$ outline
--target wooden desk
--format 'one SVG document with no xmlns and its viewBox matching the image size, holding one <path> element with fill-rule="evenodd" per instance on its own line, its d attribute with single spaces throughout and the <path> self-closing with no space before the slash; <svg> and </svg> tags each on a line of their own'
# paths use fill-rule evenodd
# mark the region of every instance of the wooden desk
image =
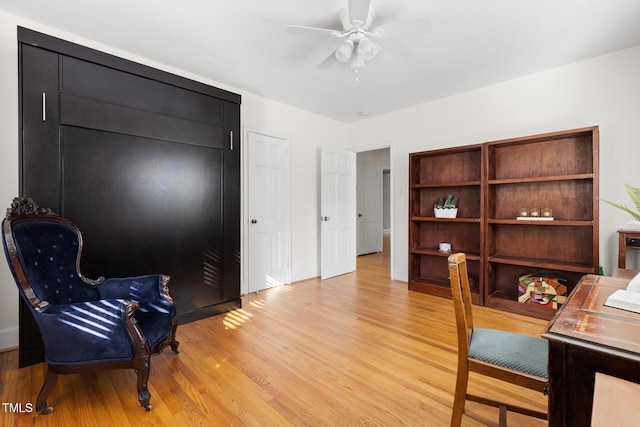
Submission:
<svg viewBox="0 0 640 427">
<path fill-rule="evenodd" d="M 591 421 L 591 409 L 593 404 L 594 384 L 596 371 L 640 384 L 640 314 L 604 306 L 607 297 L 617 289 L 625 288 L 630 279 L 591 275 L 586 275 L 573 290 L 566 302 L 558 311 L 541 337 L 549 340 L 549 426 L 589 426 Z"/>
</svg>

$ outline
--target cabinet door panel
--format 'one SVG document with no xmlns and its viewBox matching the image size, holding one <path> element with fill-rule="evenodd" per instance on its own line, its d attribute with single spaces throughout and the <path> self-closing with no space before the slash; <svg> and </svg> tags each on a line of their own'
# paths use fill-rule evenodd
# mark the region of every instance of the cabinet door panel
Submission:
<svg viewBox="0 0 640 427">
<path fill-rule="evenodd" d="M 188 91 L 176 86 L 152 79 L 100 65 L 95 63 L 65 56 L 61 56 L 64 71 L 61 77 L 61 92 L 69 95 L 80 96 L 110 104 L 122 106 L 151 112 L 166 116 L 182 118 L 195 122 L 201 122 L 217 126 L 221 126 L 223 122 L 222 103 L 220 99 L 193 91 Z"/>
<path fill-rule="evenodd" d="M 78 224 L 83 233 L 85 246 L 82 268 L 90 276 L 118 277 L 157 273 L 171 275 L 170 289 L 180 311 L 184 312 L 221 302 L 222 247 L 224 242 L 222 234 L 222 179 L 221 175 L 223 152 L 219 150 L 98 131 L 64 127 L 63 135 L 64 164 L 62 174 L 64 216 Z"/>
<path fill-rule="evenodd" d="M 241 243 L 240 236 L 241 226 L 240 222 L 241 214 L 240 209 L 241 205 L 240 180 L 241 174 L 240 167 L 241 163 L 240 140 L 240 109 L 238 105 L 225 101 L 223 105 L 225 129 L 229 136 L 229 149 L 223 151 L 223 166 L 220 172 L 223 177 L 222 190 L 223 239 L 225 243 L 223 249 L 224 266 L 222 280 L 224 284 L 222 291 L 222 300 L 226 302 L 240 297 L 240 270 L 241 256 L 240 247 Z"/>
<path fill-rule="evenodd" d="M 21 159 L 21 189 L 23 194 L 34 197 L 41 206 L 49 207 L 54 210 L 59 210 L 59 172 L 57 166 L 60 162 L 60 157 L 58 141 L 58 54 L 26 45 L 21 45 L 21 54 L 20 69 L 22 84 L 20 90 L 22 128 Z M 45 167 L 45 165 L 56 165 L 56 167 Z"/>
<path fill-rule="evenodd" d="M 159 114 L 152 111 L 147 111 L 64 94 L 60 94 L 60 124 L 144 137 L 220 149 L 224 147 L 223 127 L 216 125 L 193 121 L 186 119 Z"/>
</svg>

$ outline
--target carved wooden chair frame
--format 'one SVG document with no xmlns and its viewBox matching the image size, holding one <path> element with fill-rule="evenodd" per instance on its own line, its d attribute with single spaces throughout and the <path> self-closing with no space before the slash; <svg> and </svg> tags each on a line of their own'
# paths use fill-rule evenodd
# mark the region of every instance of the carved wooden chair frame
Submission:
<svg viewBox="0 0 640 427">
<path fill-rule="evenodd" d="M 178 347 L 179 343 L 175 338 L 178 322 L 177 314 L 173 319 L 171 332 L 151 349 L 134 316 L 140 304 L 125 300 L 125 327 L 135 347 L 134 357 L 130 360 L 102 362 L 80 365 L 59 365 L 48 363 L 47 375 L 36 402 L 36 411 L 45 414 L 52 412 L 53 408 L 47 406 L 46 400 L 56 383 L 59 375 L 93 372 L 97 370 L 116 369 L 134 369 L 137 374 L 138 401 L 147 411 L 151 411 L 150 396 L 147 385 L 150 371 L 150 356 L 159 354 L 166 346 L 170 346 L 173 352 L 179 354 Z M 90 279 L 81 274 L 80 261 L 83 247 L 82 236 L 77 226 L 48 209 L 38 207 L 31 199 L 23 198 L 16 198 L 7 213 L 3 229 L 4 236 L 11 264 L 20 285 L 32 308 L 37 311 L 41 309 L 41 302 L 37 297 L 25 273 L 13 238 L 12 227 L 16 222 L 43 219 L 47 221 L 62 223 L 72 228 L 78 239 L 78 248 L 76 260 L 76 270 L 81 280 L 92 286 L 99 286 L 106 278 Z M 162 275 L 161 282 L 161 291 L 168 300 L 173 301 L 168 289 L 169 276 Z"/>
</svg>

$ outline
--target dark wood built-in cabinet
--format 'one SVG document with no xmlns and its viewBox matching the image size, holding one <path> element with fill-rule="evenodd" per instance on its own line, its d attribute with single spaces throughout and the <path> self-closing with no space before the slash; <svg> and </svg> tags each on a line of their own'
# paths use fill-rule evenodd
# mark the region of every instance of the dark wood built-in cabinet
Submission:
<svg viewBox="0 0 640 427">
<path fill-rule="evenodd" d="M 20 79 L 20 193 L 53 210 L 77 224 L 84 236 L 84 250 L 81 267 L 86 276 L 122 277 L 156 273 L 171 275 L 170 288 L 182 323 L 240 307 L 240 96 L 223 90 L 26 29 L 18 28 Z M 28 316 L 28 311 L 22 310 L 20 324 L 21 365 L 38 360 L 40 350 L 38 333 Z"/>
<path fill-rule="evenodd" d="M 585 274 L 598 272 L 599 265 L 598 214 L 598 152 L 599 136 L 597 127 L 585 128 L 485 143 L 477 145 L 410 154 L 409 283 L 411 289 L 449 297 L 445 254 L 438 251 L 438 242 L 451 242 L 453 252 L 466 252 L 471 260 L 469 274 L 478 281 L 474 296 L 475 303 L 542 318 L 551 318 L 556 311 L 545 307 L 518 303 L 518 279 L 524 273 L 565 279 L 569 293 Z M 433 215 L 433 204 L 445 193 L 459 196 L 459 211 L 457 219 L 436 219 Z M 553 221 L 517 219 L 522 209 L 552 209 Z"/>
</svg>

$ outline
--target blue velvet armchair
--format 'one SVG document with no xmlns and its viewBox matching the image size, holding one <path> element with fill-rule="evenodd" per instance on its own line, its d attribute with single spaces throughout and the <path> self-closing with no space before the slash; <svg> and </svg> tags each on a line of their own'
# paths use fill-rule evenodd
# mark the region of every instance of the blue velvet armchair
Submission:
<svg viewBox="0 0 640 427">
<path fill-rule="evenodd" d="M 48 367 L 47 375 L 36 402 L 36 411 L 49 414 L 53 409 L 47 406 L 46 400 L 55 385 L 58 375 L 87 372 L 99 369 L 129 368 L 137 372 L 138 401 L 147 410 L 151 410 L 150 395 L 147 385 L 150 369 L 150 356 L 159 353 L 168 345 L 178 354 L 178 343 L 175 338 L 178 320 L 174 303 L 168 291 L 169 277 L 164 275 L 149 275 L 127 278 L 98 279 L 93 280 L 83 276 L 80 270 L 80 261 L 83 243 L 81 233 L 73 223 L 56 215 L 49 210 L 40 208 L 31 199 L 15 198 L 3 222 L 3 247 L 21 296 L 31 311 L 41 333 Z"/>
</svg>

